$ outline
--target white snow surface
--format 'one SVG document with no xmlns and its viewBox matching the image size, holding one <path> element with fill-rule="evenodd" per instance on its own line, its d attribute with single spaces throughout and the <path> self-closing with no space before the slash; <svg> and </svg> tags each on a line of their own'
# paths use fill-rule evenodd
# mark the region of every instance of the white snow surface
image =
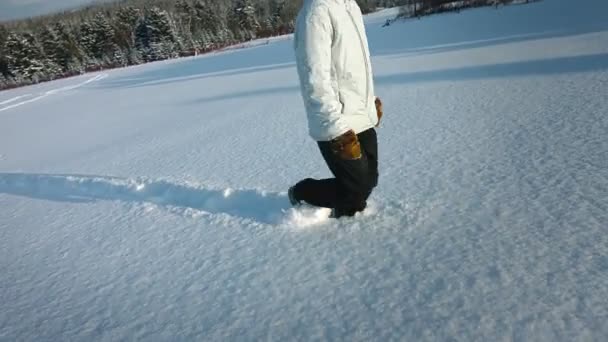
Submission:
<svg viewBox="0 0 608 342">
<path fill-rule="evenodd" d="M 369 209 L 354 218 L 328 220 L 326 211 L 311 208 L 289 209 L 285 190 L 301 178 L 330 176 L 307 130 L 290 37 L 214 54 L 92 74 L 0 93 L 0 341 L 344 340 L 349 341 L 608 341 L 608 19 L 608 3 L 603 0 L 547 0 L 528 5 L 478 9 L 399 22 L 383 29 L 381 25 L 396 12 L 390 9 L 367 17 L 377 93 L 384 100 L 386 114 L 379 129 L 380 184 L 372 196 Z"/>
</svg>

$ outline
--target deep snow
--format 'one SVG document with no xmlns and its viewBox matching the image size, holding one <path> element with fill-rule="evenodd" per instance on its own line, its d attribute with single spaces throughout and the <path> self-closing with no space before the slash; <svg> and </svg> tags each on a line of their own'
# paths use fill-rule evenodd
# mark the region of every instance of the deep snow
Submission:
<svg viewBox="0 0 608 342">
<path fill-rule="evenodd" d="M 394 9 L 367 16 L 377 93 L 384 101 L 386 115 L 379 130 L 381 179 L 368 211 L 358 218 L 330 221 L 314 210 L 289 210 L 285 188 L 303 177 L 330 175 L 307 132 L 289 36 L 256 46 L 182 60 L 168 61 L 0 92 L 0 340 L 328 340 L 433 340 L 600 341 L 608 339 L 608 137 L 608 4 L 601 0 L 546 0 L 539 3 L 495 9 L 485 8 L 397 23 L 381 28 Z"/>
</svg>

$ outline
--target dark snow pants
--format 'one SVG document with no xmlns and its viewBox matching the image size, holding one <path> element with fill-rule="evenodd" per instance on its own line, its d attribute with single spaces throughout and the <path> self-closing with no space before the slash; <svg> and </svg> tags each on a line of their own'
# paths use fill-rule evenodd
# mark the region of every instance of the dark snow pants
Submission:
<svg viewBox="0 0 608 342">
<path fill-rule="evenodd" d="M 354 160 L 345 160 L 331 150 L 331 142 L 318 142 L 321 153 L 335 178 L 317 180 L 309 178 L 303 180 L 296 184 L 294 191 L 295 197 L 311 205 L 334 209 L 335 217 L 352 216 L 357 212 L 363 211 L 366 207 L 368 198 L 378 182 L 378 152 L 376 131 L 372 128 L 357 135 L 361 148 L 362 158 Z"/>
</svg>

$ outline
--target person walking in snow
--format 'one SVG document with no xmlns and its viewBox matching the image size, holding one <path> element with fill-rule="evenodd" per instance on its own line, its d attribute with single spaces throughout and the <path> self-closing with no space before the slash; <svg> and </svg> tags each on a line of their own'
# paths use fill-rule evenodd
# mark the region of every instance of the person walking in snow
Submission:
<svg viewBox="0 0 608 342">
<path fill-rule="evenodd" d="M 296 21 L 294 44 L 301 91 L 307 113 L 309 134 L 317 143 L 324 159 L 335 178 L 318 180 L 309 178 L 302 180 L 288 190 L 289 201 L 295 206 L 304 202 L 314 206 L 332 208 L 332 217 L 352 216 L 366 208 L 367 200 L 378 181 L 378 153 L 376 129 L 382 114 L 382 102 L 375 96 L 369 50 L 361 11 L 355 0 L 304 0 Z"/>
</svg>

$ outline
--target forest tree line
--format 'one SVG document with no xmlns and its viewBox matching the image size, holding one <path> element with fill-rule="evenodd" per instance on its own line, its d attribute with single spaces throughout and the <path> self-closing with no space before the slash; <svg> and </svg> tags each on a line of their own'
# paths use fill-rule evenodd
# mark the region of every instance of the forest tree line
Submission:
<svg viewBox="0 0 608 342">
<path fill-rule="evenodd" d="M 67 11 L 52 15 L 0 23 L 0 90 L 84 73 L 90 71 L 134 65 L 183 56 L 190 56 L 215 50 L 254 39 L 281 35 L 293 32 L 295 18 L 303 0 L 124 0 L 106 4 L 98 4 L 75 11 Z M 375 10 L 377 6 L 399 6 L 399 0 L 356 0 L 366 13 Z"/>
<path fill-rule="evenodd" d="M 0 90 L 96 71 L 209 52 L 254 39 L 281 35 L 293 32 L 295 18 L 303 0 L 121 0 L 113 3 L 97 4 L 73 11 L 66 11 L 51 15 L 0 23 Z M 487 3 L 505 0 L 356 0 L 364 13 L 387 7 L 403 6 L 403 14 L 413 8 L 419 15 L 441 10 L 448 3 Z"/>
</svg>

